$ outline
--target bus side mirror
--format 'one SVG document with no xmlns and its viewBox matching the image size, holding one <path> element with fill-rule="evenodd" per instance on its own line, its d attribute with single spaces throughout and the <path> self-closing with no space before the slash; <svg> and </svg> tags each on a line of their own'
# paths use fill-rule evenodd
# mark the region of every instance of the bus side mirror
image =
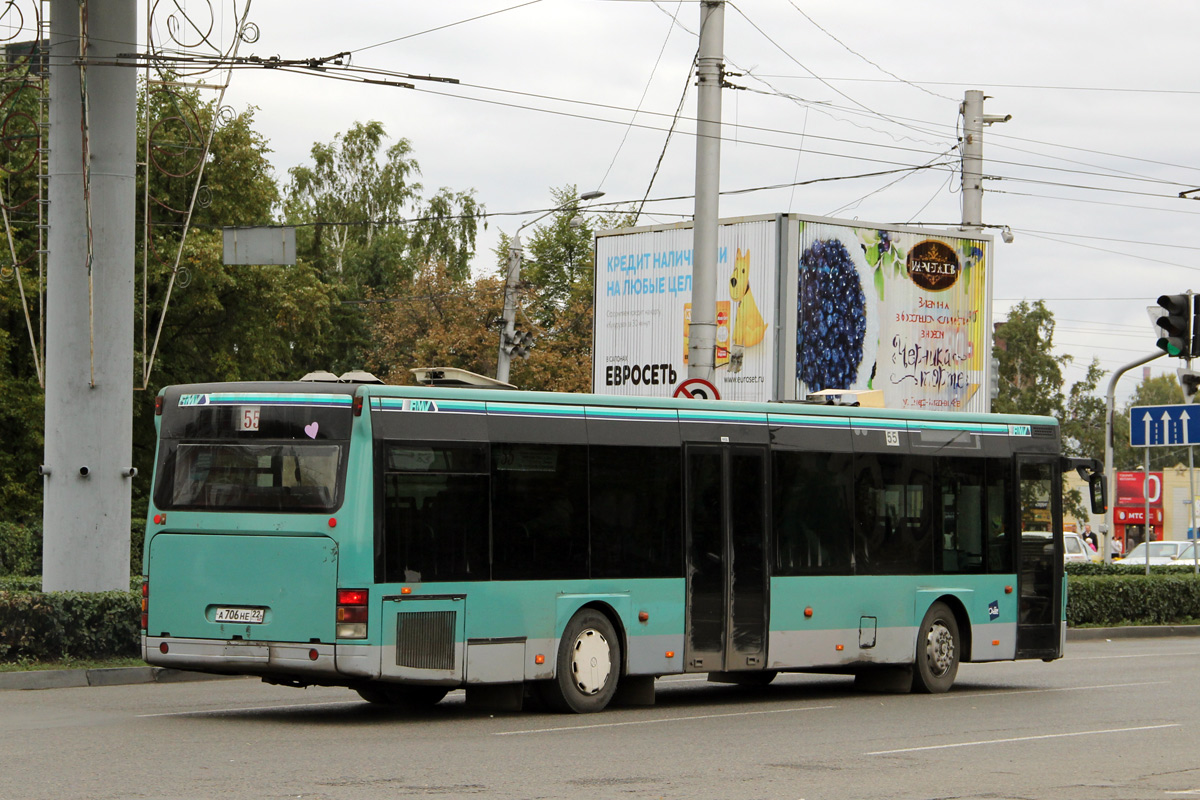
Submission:
<svg viewBox="0 0 1200 800">
<path fill-rule="evenodd" d="M 1107 482 L 1103 473 L 1096 472 L 1089 475 L 1088 480 L 1091 510 L 1093 514 L 1104 514 L 1107 510 Z"/>
</svg>

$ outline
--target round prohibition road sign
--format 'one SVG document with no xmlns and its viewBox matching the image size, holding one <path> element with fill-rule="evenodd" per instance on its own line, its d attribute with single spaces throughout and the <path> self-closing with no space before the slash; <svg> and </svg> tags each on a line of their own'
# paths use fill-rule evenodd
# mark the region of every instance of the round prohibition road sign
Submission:
<svg viewBox="0 0 1200 800">
<path fill-rule="evenodd" d="M 676 387 L 673 393 L 673 397 L 684 397 L 703 400 L 709 399 L 714 400 L 719 400 L 720 396 L 715 386 L 706 380 L 699 378 L 693 378 L 684 381 Z"/>
</svg>

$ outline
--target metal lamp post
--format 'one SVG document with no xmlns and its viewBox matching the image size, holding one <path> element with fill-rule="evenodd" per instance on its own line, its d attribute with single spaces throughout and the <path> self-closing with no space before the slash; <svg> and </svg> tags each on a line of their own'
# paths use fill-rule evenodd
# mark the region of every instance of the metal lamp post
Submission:
<svg viewBox="0 0 1200 800">
<path fill-rule="evenodd" d="M 512 351 L 517 345 L 515 334 L 516 292 L 520 278 L 522 259 L 522 249 L 520 234 L 525 228 L 565 208 L 575 202 L 592 200 L 604 196 L 604 191 L 590 191 L 559 205 L 537 217 L 524 223 L 518 228 L 509 245 L 507 270 L 503 310 L 502 314 L 503 326 L 500 336 L 496 374 L 496 380 L 506 383 L 509 381 Z"/>
</svg>

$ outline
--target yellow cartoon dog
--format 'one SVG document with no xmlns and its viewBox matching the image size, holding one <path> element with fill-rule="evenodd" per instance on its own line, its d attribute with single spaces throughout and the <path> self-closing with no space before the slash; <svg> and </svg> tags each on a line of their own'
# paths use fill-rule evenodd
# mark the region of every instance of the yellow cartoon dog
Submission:
<svg viewBox="0 0 1200 800">
<path fill-rule="evenodd" d="M 737 248 L 734 270 L 730 279 L 730 297 L 737 305 L 732 341 L 733 346 L 750 347 L 759 344 L 763 339 L 768 325 L 763 319 L 752 296 L 749 284 L 750 251 L 743 252 Z"/>
</svg>

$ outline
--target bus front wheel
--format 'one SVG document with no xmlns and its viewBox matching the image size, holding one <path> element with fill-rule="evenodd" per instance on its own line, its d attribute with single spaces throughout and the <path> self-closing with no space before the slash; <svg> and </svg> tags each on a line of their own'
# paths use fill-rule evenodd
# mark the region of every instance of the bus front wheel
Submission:
<svg viewBox="0 0 1200 800">
<path fill-rule="evenodd" d="M 937 601 L 927 611 L 919 628 L 916 646 L 916 661 L 913 673 L 913 691 L 927 693 L 943 693 L 949 690 L 955 680 L 960 658 L 960 638 L 957 622 L 949 607 L 943 603 Z"/>
<path fill-rule="evenodd" d="M 559 644 L 554 680 L 541 682 L 540 693 L 543 700 L 551 709 L 564 712 L 587 713 L 601 711 L 607 706 L 615 693 L 620 673 L 621 657 L 619 639 L 610 621 L 601 612 L 586 608 L 576 613 L 567 624 Z"/>
</svg>

